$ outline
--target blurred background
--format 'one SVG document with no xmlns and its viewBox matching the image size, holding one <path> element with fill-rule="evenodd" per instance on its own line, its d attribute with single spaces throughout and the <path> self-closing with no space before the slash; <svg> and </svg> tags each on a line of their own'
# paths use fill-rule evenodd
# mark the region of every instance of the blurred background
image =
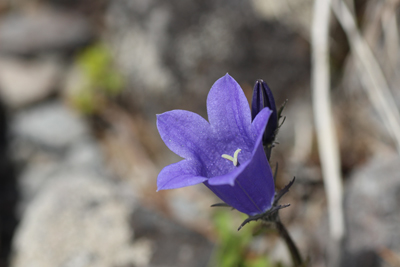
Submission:
<svg viewBox="0 0 400 267">
<path fill-rule="evenodd" d="M 161 141 L 156 126 L 156 114 L 175 109 L 189 110 L 206 117 L 206 97 L 213 83 L 227 72 L 236 79 L 250 100 L 255 80 L 264 79 L 273 91 L 278 107 L 288 98 L 284 114 L 287 118 L 278 135 L 279 144 L 273 151 L 271 161 L 280 163 L 276 187 L 280 189 L 296 175 L 296 182 L 281 202 L 292 204 L 279 214 L 310 266 L 325 266 L 329 247 L 328 213 L 314 124 L 311 83 L 311 32 L 314 10 L 314 0 L 111 0 L 86 1 L 70 0 L 0 0 L 0 267 L 101 267 L 272 266 L 291 266 L 290 254 L 274 229 L 260 233 L 259 223 L 250 223 L 239 232 L 235 231 L 244 217 L 235 211 L 209 206 L 220 201 L 202 185 L 180 189 L 156 192 L 156 176 L 164 166 L 180 160 Z M 371 95 L 348 37 L 333 14 L 329 22 L 330 89 L 334 123 L 339 145 L 341 174 L 344 187 L 344 208 L 346 231 L 343 247 L 345 253 L 343 266 L 400 266 L 400 161 L 396 133 L 381 114 L 389 99 Z M 388 112 L 396 113 L 400 105 L 399 74 L 399 0 L 345 0 L 364 40 L 371 49 L 390 91 L 387 95 L 394 104 Z M 391 126 L 400 123 L 394 119 Z"/>
</svg>

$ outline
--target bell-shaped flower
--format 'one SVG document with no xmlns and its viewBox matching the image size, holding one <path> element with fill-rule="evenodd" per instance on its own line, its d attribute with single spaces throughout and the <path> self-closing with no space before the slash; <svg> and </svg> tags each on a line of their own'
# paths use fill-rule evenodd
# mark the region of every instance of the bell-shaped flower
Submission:
<svg viewBox="0 0 400 267">
<path fill-rule="evenodd" d="M 256 82 L 253 92 L 252 105 L 252 117 L 253 121 L 257 115 L 263 108 L 267 107 L 273 111 L 270 117 L 264 133 L 263 140 L 265 151 L 269 160 L 271 152 L 273 147 L 278 127 L 278 120 L 279 120 L 275 102 L 273 95 L 267 84 L 261 79 Z"/>
<path fill-rule="evenodd" d="M 270 209 L 273 203 L 275 193 L 273 175 L 269 164 L 263 150 L 262 139 L 265 128 L 272 112 L 269 108 L 260 109 L 252 121 L 250 109 L 246 98 L 238 83 L 227 74 L 215 82 L 208 95 L 207 102 L 208 121 L 194 113 L 182 110 L 174 110 L 157 115 L 157 126 L 162 139 L 169 149 L 184 159 L 166 167 L 159 173 L 157 184 L 158 190 L 179 188 L 203 183 L 223 201 L 234 208 L 250 216 L 261 214 Z"/>
</svg>

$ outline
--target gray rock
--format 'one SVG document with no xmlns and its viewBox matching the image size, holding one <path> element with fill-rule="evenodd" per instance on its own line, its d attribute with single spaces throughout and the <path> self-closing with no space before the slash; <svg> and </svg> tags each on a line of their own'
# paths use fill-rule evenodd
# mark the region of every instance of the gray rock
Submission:
<svg viewBox="0 0 400 267">
<path fill-rule="evenodd" d="M 58 173 L 60 167 L 58 161 L 46 161 L 48 162 L 36 163 L 31 163 L 26 166 L 22 171 L 18 178 L 18 189 L 20 194 L 18 203 L 17 212 L 19 218 L 23 218 L 25 212 L 29 206 L 36 196 L 40 194 L 42 189 L 46 186 L 46 184 L 52 180 L 52 177 Z"/>
<path fill-rule="evenodd" d="M 108 172 L 104 166 L 104 159 L 98 147 L 92 144 L 81 142 L 69 149 L 65 155 L 62 155 L 49 152 L 40 152 L 36 151 L 30 158 L 25 167 L 21 172 L 18 181 L 18 186 L 20 194 L 20 197 L 18 205 L 18 214 L 21 219 L 31 203 L 34 199 L 42 194 L 42 190 L 50 183 L 54 180 L 60 179 L 69 173 L 78 173 L 82 175 L 93 176 L 97 176 L 108 175 Z M 81 147 L 77 148 L 78 144 Z"/>
<path fill-rule="evenodd" d="M 135 231 L 135 238 L 150 240 L 153 244 L 153 254 L 149 263 L 148 267 L 185 267 L 189 266 L 194 267 L 199 267 L 206 266 L 209 262 L 214 245 L 203 236 L 191 230 L 185 228 L 173 222 L 168 220 L 157 214 L 145 208 L 137 208 L 133 214 L 132 224 Z"/>
<path fill-rule="evenodd" d="M 60 177 L 48 184 L 42 192 L 29 206 L 16 234 L 13 247 L 15 252 L 12 266 L 64 267 L 69 266 L 74 267 L 87 266 L 105 267 L 114 266 L 143 266 L 150 260 L 151 252 L 151 247 L 148 242 L 142 242 L 143 247 L 135 246 L 133 242 L 133 232 L 129 224 L 129 215 L 133 208 L 118 198 L 118 193 L 112 185 L 100 177 L 92 177 L 71 173 L 64 177 Z M 138 248 L 141 253 L 138 262 L 143 265 L 138 265 L 133 256 L 138 254 Z"/>
<path fill-rule="evenodd" d="M 5 104 L 9 107 L 14 108 L 19 108 L 32 103 L 40 101 L 54 92 L 57 87 L 62 74 L 63 66 L 60 61 L 55 58 L 41 58 L 33 60 L 25 60 L 9 57 L 0 57 L 0 95 Z"/>
<path fill-rule="evenodd" d="M 354 172 L 348 185 L 346 192 L 346 200 L 345 205 L 348 222 L 347 246 L 351 253 L 359 253 L 365 251 L 377 251 L 383 248 L 388 248 L 397 251 L 400 249 L 400 214 L 399 210 L 400 202 L 400 157 L 396 156 L 389 157 L 382 157 L 376 158 L 365 165 L 365 166 Z"/>
<path fill-rule="evenodd" d="M 0 19 L 0 53 L 15 54 L 33 54 L 51 50 L 54 51 L 66 50 L 68 51 L 88 43 L 92 36 L 91 28 L 84 16 L 77 14 L 49 9 L 42 9 L 26 10 L 7 14 Z"/>
<path fill-rule="evenodd" d="M 50 102 L 45 104 L 27 109 L 20 112 L 15 116 L 13 124 L 11 126 L 14 134 L 23 140 L 31 142 L 38 146 L 44 147 L 48 149 L 63 150 L 78 140 L 83 139 L 89 134 L 89 130 L 80 117 L 70 109 L 61 103 L 57 102 Z"/>
<path fill-rule="evenodd" d="M 39 106 L 35 106 L 28 109 L 17 112 L 11 125 L 13 134 L 12 150 L 14 159 L 22 166 L 19 177 L 18 182 L 20 192 L 19 211 L 19 215 L 23 217 L 24 212 L 35 198 L 41 194 L 41 190 L 50 182 L 58 177 L 63 177 L 67 173 L 75 172 L 88 175 L 103 176 L 107 176 L 108 172 L 104 165 L 104 160 L 103 155 L 98 145 L 90 134 L 88 127 L 80 117 L 62 103 L 54 101 L 49 103 L 44 103 Z"/>
<path fill-rule="evenodd" d="M 53 101 L 15 112 L 12 123 L 13 142 L 12 152 L 18 163 L 22 166 L 18 181 L 20 195 L 19 206 L 20 224 L 17 229 L 13 245 L 14 256 L 11 266 L 71 267 L 148 266 L 153 252 L 154 242 L 146 237 L 133 240 L 133 230 L 130 224 L 131 215 L 137 204 L 133 191 L 128 189 L 126 185 L 118 184 L 109 179 L 111 175 L 105 166 L 102 152 L 82 119 L 61 102 Z"/>
<path fill-rule="evenodd" d="M 310 39 L 310 31 L 312 22 L 313 14 L 313 0 L 285 0 L 281 1 L 267 0 L 252 0 L 253 5 L 255 10 L 257 14 L 261 16 L 267 20 L 277 20 L 284 24 L 289 26 L 302 34 L 304 38 Z"/>
<path fill-rule="evenodd" d="M 106 20 L 107 32 L 106 37 L 116 58 L 116 63 L 127 77 L 132 97 L 128 99 L 152 118 L 154 113 L 161 113 L 168 109 L 189 107 L 194 111 L 204 110 L 204 102 L 198 102 L 205 99 L 211 85 L 219 78 L 228 72 L 249 91 L 257 78 L 267 80 L 276 93 L 278 103 L 281 102 L 283 90 L 294 91 L 308 89 L 309 75 L 309 61 L 308 44 L 292 31 L 278 22 L 264 21 L 255 14 L 250 1 L 220 1 L 210 0 L 186 3 L 176 0 L 166 2 L 159 0 L 146 1 L 136 0 L 117 0 L 110 2 Z"/>
<path fill-rule="evenodd" d="M 91 171 L 96 170 L 100 173 L 104 172 L 105 167 L 104 166 L 105 158 L 104 160 L 103 154 L 98 144 L 93 139 L 89 137 L 81 140 L 78 140 L 70 146 L 66 154 L 64 163 L 67 169 L 71 170 L 75 169 Z"/>
</svg>

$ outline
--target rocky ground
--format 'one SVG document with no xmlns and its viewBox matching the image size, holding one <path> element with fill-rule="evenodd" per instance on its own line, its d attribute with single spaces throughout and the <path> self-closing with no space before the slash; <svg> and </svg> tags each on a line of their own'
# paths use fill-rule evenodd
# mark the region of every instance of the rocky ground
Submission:
<svg viewBox="0 0 400 267">
<path fill-rule="evenodd" d="M 287 119 L 279 135 L 280 144 L 274 151 L 272 159 L 280 163 L 277 186 L 281 188 L 295 175 L 296 183 L 284 201 L 292 206 L 282 211 L 281 216 L 304 255 L 309 255 L 313 266 L 324 266 L 328 234 L 326 204 L 315 141 L 311 106 L 309 32 L 312 1 L 286 1 L 287 5 L 273 5 L 274 1 L 159 1 L 122 0 L 89 2 L 56 0 L 0 2 L 0 158 L 0 267 L 111 266 L 153 266 L 208 266 L 218 243 L 213 223 L 213 210 L 208 206 L 219 201 L 204 187 L 199 186 L 156 193 L 156 176 L 163 167 L 179 159 L 164 146 L 157 133 L 154 114 L 173 109 L 187 109 L 205 116 L 205 100 L 209 89 L 216 79 L 228 72 L 239 82 L 250 98 L 254 80 L 262 77 L 273 88 L 278 105 L 289 98 L 285 113 Z M 339 134 L 345 183 L 348 232 L 345 245 L 347 253 L 345 266 L 397 266 L 395 260 L 400 250 L 399 222 L 400 184 L 398 157 L 389 138 L 364 96 L 357 90 L 345 94 L 346 83 L 355 82 L 346 80 L 332 90 Z M 272 261 L 290 265 L 289 255 L 282 242 L 273 233 L 255 240 L 251 250 L 268 254 Z M 94 66 L 106 66 L 92 77 L 86 71 L 81 54 L 89 48 L 103 55 Z M 332 56 L 337 64 L 343 64 L 347 45 L 336 41 Z M 92 48 L 105 47 L 113 60 L 108 63 L 106 55 Z M 121 90 L 112 94 L 104 93 L 117 83 Z M 89 101 L 82 106 L 76 100 L 86 99 L 81 92 L 89 93 Z M 333 25 L 333 37 L 341 36 L 337 25 Z M 124 82 L 117 82 L 112 71 L 116 71 Z M 112 76 L 110 88 L 106 88 L 108 74 Z M 89 85 L 96 89 L 84 89 Z"/>
</svg>

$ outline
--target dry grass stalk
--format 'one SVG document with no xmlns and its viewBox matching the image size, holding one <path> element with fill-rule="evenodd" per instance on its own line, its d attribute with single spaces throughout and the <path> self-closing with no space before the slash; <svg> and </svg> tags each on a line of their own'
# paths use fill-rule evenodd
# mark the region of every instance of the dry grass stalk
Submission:
<svg viewBox="0 0 400 267">
<path fill-rule="evenodd" d="M 340 167 L 340 163 L 339 148 L 333 120 L 330 95 L 330 79 L 329 56 L 329 41 L 330 1 L 324 0 L 316 0 L 314 7 L 314 15 L 312 27 L 312 80 L 314 116 L 318 141 L 318 145 L 324 182 L 328 205 L 330 233 L 331 238 L 334 245 L 329 248 L 329 266 L 340 266 L 341 252 L 340 246 L 345 234 L 345 224 L 343 206 L 343 188 Z"/>
</svg>

